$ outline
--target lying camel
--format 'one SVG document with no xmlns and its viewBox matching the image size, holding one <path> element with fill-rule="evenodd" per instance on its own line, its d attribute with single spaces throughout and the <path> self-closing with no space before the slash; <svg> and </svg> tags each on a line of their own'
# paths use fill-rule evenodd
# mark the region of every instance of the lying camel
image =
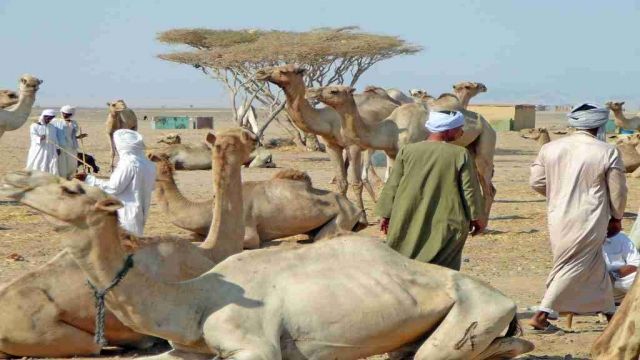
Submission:
<svg viewBox="0 0 640 360">
<path fill-rule="evenodd" d="M 605 104 L 614 114 L 614 121 L 617 126 L 624 129 L 635 130 L 640 130 L 640 114 L 637 115 L 630 118 L 627 118 L 624 114 L 623 110 L 623 106 L 626 102 L 616 102 L 610 101 Z"/>
<path fill-rule="evenodd" d="M 244 195 L 244 219 L 245 223 L 244 248 L 253 249 L 260 247 L 261 243 L 272 240 L 302 234 L 308 234 L 316 240 L 334 236 L 339 233 L 361 230 L 367 225 L 358 222 L 361 211 L 352 204 L 345 196 L 332 192 L 313 188 L 310 179 L 305 172 L 289 169 L 278 172 L 270 181 L 250 181 L 242 183 Z M 199 201 L 191 201 L 180 192 L 175 181 L 173 167 L 167 159 L 150 156 L 151 160 L 157 162 L 156 199 L 172 224 L 201 236 L 206 236 L 210 228 L 213 216 L 212 211 L 211 200 Z"/>
<path fill-rule="evenodd" d="M 545 144 L 550 142 L 551 140 L 548 130 L 545 128 L 531 128 L 529 129 L 522 129 L 520 132 L 520 136 L 527 139 L 534 140 L 541 146 L 545 145 Z"/>
<path fill-rule="evenodd" d="M 148 150 L 147 153 L 148 157 L 168 158 L 175 168 L 177 170 L 206 170 L 211 169 L 211 151 L 208 145 L 204 143 L 193 145 L 178 143 L 161 148 Z"/>
<path fill-rule="evenodd" d="M 46 264 L 0 288 L 0 349 L 0 358 L 9 356 L 52 357 L 88 356 L 98 354 L 101 348 L 94 342 L 95 320 L 94 296 L 86 285 L 85 277 L 77 264 L 67 251 L 63 251 Z M 142 246 L 135 252 L 136 266 L 149 278 L 165 281 L 178 281 L 191 279 L 212 268 L 217 260 L 242 250 L 240 239 L 228 222 L 212 222 L 208 239 L 199 247 L 193 246 L 191 242 L 173 238 L 145 238 L 138 241 Z M 98 189 L 73 181 L 66 181 L 50 174 L 35 172 L 18 172 L 10 176 L 14 187 L 32 186 L 29 184 L 50 185 L 57 191 L 49 195 L 58 198 L 58 211 L 64 212 L 79 204 L 66 198 L 81 200 L 84 193 L 101 193 Z M 234 193 L 232 186 L 237 186 L 232 181 L 224 180 L 234 175 L 229 170 L 248 160 L 248 153 L 239 148 L 234 159 L 229 156 L 216 170 L 217 179 L 224 179 L 215 183 L 216 199 L 214 213 L 224 212 L 230 219 L 242 217 L 242 208 L 229 206 Z M 145 348 L 153 344 L 153 338 L 135 332 L 121 323 L 113 314 L 106 311 L 105 336 L 110 345 Z M 112 245 L 120 248 L 120 239 L 115 214 L 111 214 L 113 225 L 109 232 L 118 241 Z M 223 143 L 230 133 L 235 136 L 236 132 L 228 131 L 219 136 Z M 247 138 L 246 143 L 256 143 Z"/>
<path fill-rule="evenodd" d="M 106 299 L 107 305 L 123 323 L 140 332 L 169 340 L 174 349 L 153 359 L 193 359 L 227 358 L 248 360 L 267 359 L 357 359 L 388 352 L 416 352 L 414 359 L 503 359 L 512 358 L 532 350 L 534 344 L 514 336 L 518 328 L 515 303 L 487 284 L 463 273 L 407 259 L 376 239 L 351 235 L 312 244 L 254 250 L 232 256 L 198 278 L 184 282 L 159 281 L 148 276 L 138 265 L 136 254 L 131 268 Z M 33 173 L 19 172 L 6 175 L 2 192 L 10 197 L 60 220 L 73 229 L 64 239 L 65 247 L 97 288 L 105 289 L 123 269 L 127 255 L 118 244 L 116 210 L 122 206 L 118 200 L 84 184 L 62 180 L 58 183 L 39 183 Z M 243 217 L 227 222 L 240 234 L 244 228 Z M 242 208 L 242 191 L 236 191 L 241 199 L 235 206 Z"/>
<path fill-rule="evenodd" d="M 158 143 L 163 143 L 169 145 L 177 144 L 181 144 L 181 138 L 179 134 L 173 133 L 171 133 L 166 135 L 159 138 L 157 142 Z"/>
</svg>

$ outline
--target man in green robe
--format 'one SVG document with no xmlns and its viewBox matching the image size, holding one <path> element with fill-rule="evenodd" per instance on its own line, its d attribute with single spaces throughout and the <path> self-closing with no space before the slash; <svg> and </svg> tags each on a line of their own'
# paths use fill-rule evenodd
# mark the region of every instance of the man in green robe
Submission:
<svg viewBox="0 0 640 360">
<path fill-rule="evenodd" d="M 406 145 L 400 149 L 390 176 L 381 194 L 377 207 L 378 214 L 382 217 L 381 228 L 387 236 L 387 243 L 391 248 L 412 259 L 439 265 L 456 270 L 460 270 L 462 250 L 470 229 L 475 236 L 487 226 L 480 220 L 483 216 L 483 200 L 473 160 L 465 148 L 448 143 L 459 138 L 463 134 L 464 116 L 459 112 L 442 111 L 430 113 L 426 126 L 429 133 L 426 141 Z"/>
</svg>

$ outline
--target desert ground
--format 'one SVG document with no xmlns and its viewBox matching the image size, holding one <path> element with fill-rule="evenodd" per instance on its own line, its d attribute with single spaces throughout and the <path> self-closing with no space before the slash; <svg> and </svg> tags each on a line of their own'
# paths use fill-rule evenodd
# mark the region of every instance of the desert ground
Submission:
<svg viewBox="0 0 640 360">
<path fill-rule="evenodd" d="M 498 138 L 494 184 L 498 191 L 488 229 L 485 234 L 469 239 L 465 248 L 462 271 L 484 280 L 516 300 L 522 319 L 530 315 L 530 307 L 535 306 L 544 293 L 545 282 L 552 260 L 547 236 L 545 199 L 532 191 L 528 186 L 529 166 L 537 154 L 538 146 L 536 142 L 521 138 L 517 132 L 500 132 Z M 6 199 L 0 199 L 0 284 L 4 284 L 45 263 L 61 250 L 61 235 L 57 234 L 47 220 L 36 211 Z M 559 334 L 537 335 L 525 332 L 524 337 L 534 342 L 537 348 L 524 359 L 588 359 L 590 346 L 606 325 L 595 316 L 574 317 L 574 329 Z M 317 188 L 334 189 L 329 181 L 333 174 L 327 154 L 304 152 L 292 146 L 272 150 L 277 169 L 243 169 L 243 180 L 266 180 L 281 168 L 294 168 L 308 172 Z M 79 109 L 75 117 L 89 136 L 84 143 L 86 152 L 94 155 L 102 168 L 101 175 L 108 175 L 109 147 L 103 124 L 107 115 L 106 109 Z M 214 115 L 216 130 L 232 126 L 229 110 L 220 109 L 136 109 L 139 120 L 139 130 L 144 136 L 148 147 L 157 147 L 156 140 L 160 135 L 176 131 L 152 130 L 150 121 L 141 121 L 143 115 Z M 28 123 L 18 130 L 5 133 L 0 140 L 0 151 L 4 154 L 0 163 L 0 175 L 24 168 L 29 144 Z M 203 199 L 212 195 L 211 171 L 178 172 L 177 178 L 179 187 L 190 198 Z M 169 223 L 156 204 L 152 203 L 151 213 L 146 229 L 146 235 L 165 234 L 190 235 Z M 640 203 L 639 180 L 628 177 L 630 193 L 624 224 L 626 230 L 630 229 Z M 564 114 L 540 111 L 537 115 L 537 126 L 565 128 Z M 373 211 L 374 202 L 364 193 L 370 224 L 364 233 L 379 237 L 378 220 Z M 202 142 L 208 130 L 179 130 L 184 143 Z M 266 139 L 286 136 L 286 132 L 275 122 L 266 133 Z M 139 352 L 123 352 L 109 348 L 103 356 L 124 358 L 138 356 Z M 559 319 L 558 326 L 565 327 L 565 319 Z M 13 260 L 15 254 L 20 255 L 24 260 Z M 40 109 L 34 109 L 32 115 L 39 114 Z M 377 168 L 378 173 L 383 174 L 385 169 Z"/>
</svg>

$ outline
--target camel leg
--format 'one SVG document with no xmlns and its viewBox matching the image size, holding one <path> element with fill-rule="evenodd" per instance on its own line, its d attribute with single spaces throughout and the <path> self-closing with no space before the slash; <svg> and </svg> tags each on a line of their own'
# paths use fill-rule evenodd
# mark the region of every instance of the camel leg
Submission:
<svg viewBox="0 0 640 360">
<path fill-rule="evenodd" d="M 419 360 L 434 360 L 473 359 L 480 360 L 492 357 L 496 358 L 498 354 L 490 349 L 497 338 L 508 328 L 516 313 L 516 305 L 509 299 L 495 290 L 481 284 L 474 280 L 460 277 L 455 277 L 457 286 L 453 295 L 455 303 L 435 330 L 420 347 L 414 359 Z M 522 348 L 519 341 L 515 347 L 509 347 L 507 342 L 499 341 L 501 354 L 512 354 L 522 350 L 530 349 L 530 347 Z M 486 304 L 491 304 L 490 308 Z"/>
<path fill-rule="evenodd" d="M 327 151 L 329 155 L 330 159 L 334 166 L 334 170 L 336 175 L 336 183 L 339 194 L 346 195 L 348 183 L 346 177 L 346 169 L 344 165 L 345 161 L 343 157 L 343 148 L 335 144 L 331 144 L 327 143 Z"/>
<path fill-rule="evenodd" d="M 377 202 L 374 190 L 373 190 L 371 182 L 369 180 L 369 173 L 370 171 L 374 173 L 373 167 L 371 162 L 371 158 L 372 154 L 371 150 L 367 150 L 364 152 L 363 163 L 362 176 L 361 176 L 364 187 L 375 204 Z"/>
<path fill-rule="evenodd" d="M 93 335 L 61 321 L 56 321 L 46 325 L 46 332 L 41 336 L 37 335 L 29 342 L 25 342 L 19 343 L 11 341 L 10 337 L 0 339 L 0 353 L 4 353 L 20 357 L 55 357 L 88 356 L 100 354 L 101 347 L 95 343 Z M 38 324 L 39 328 L 43 324 Z"/>
<path fill-rule="evenodd" d="M 364 206 L 362 196 L 363 185 L 361 177 L 362 173 L 362 163 L 361 158 L 362 152 L 360 146 L 353 145 L 348 148 L 349 152 L 349 156 L 351 161 L 351 165 L 349 169 L 349 173 L 350 181 L 352 185 L 352 189 L 356 198 L 356 206 L 362 210 L 361 219 L 362 222 L 367 223 L 366 215 Z"/>
<path fill-rule="evenodd" d="M 167 352 L 160 354 L 152 356 L 142 357 L 139 359 L 158 360 L 202 360 L 215 358 L 212 354 L 208 354 L 178 350 L 174 349 Z"/>
<path fill-rule="evenodd" d="M 484 201 L 485 201 L 485 212 L 486 220 L 488 220 L 493 201 L 494 201 L 496 190 L 492 183 L 492 180 L 494 172 L 494 159 L 496 144 L 496 133 L 489 125 L 485 123 L 484 129 L 472 146 L 471 152 L 475 155 L 475 162 L 479 178 L 480 184 L 482 188 Z"/>
<path fill-rule="evenodd" d="M 245 228 L 245 232 L 243 244 L 243 249 L 258 249 L 260 246 L 260 240 L 258 232 L 255 224 L 246 223 Z"/>
</svg>

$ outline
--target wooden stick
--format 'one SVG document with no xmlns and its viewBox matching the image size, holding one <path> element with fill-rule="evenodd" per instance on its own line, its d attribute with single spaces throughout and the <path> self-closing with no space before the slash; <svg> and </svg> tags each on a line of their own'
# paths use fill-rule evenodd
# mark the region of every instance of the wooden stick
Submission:
<svg viewBox="0 0 640 360">
<path fill-rule="evenodd" d="M 47 141 L 47 143 L 54 145 L 56 148 L 64 152 L 68 155 L 72 157 L 81 162 L 84 166 L 89 166 L 90 168 L 90 165 L 83 160 L 74 155 L 65 149 L 61 147 L 57 144 L 52 142 Z"/>
<path fill-rule="evenodd" d="M 86 156 L 85 157 L 86 151 L 85 153 L 84 147 L 83 138 L 80 138 L 80 144 L 82 153 L 82 157 L 83 169 L 84 173 L 88 173 L 87 169 Z M 78 129 L 81 136 L 83 133 L 81 127 L 78 124 Z"/>
</svg>

